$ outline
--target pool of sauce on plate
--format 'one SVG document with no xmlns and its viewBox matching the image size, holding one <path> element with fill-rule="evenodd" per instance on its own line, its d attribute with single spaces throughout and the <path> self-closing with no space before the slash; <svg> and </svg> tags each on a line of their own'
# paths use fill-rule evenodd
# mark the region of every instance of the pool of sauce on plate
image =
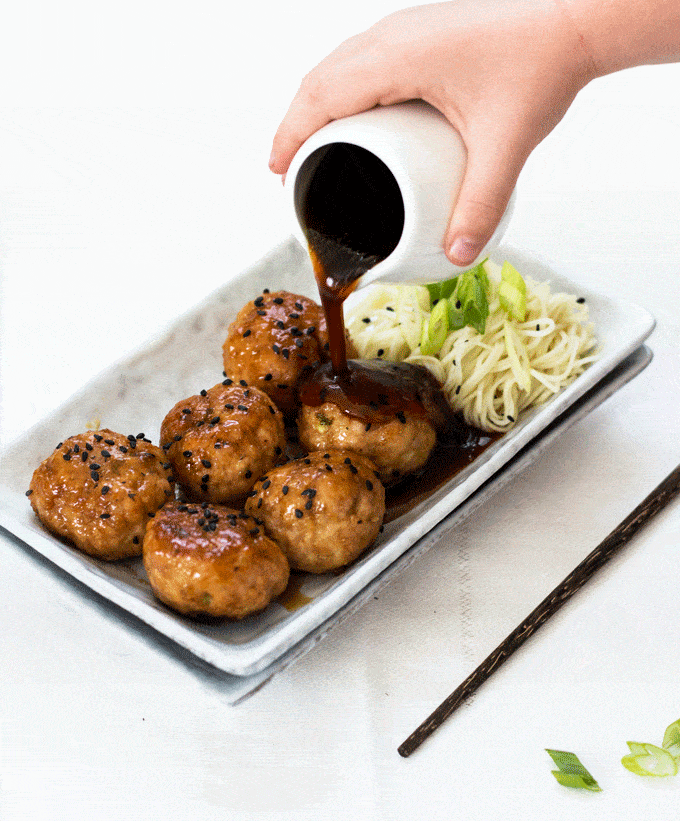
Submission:
<svg viewBox="0 0 680 821">
<path fill-rule="evenodd" d="M 330 400 L 348 414 L 367 423 L 385 420 L 405 411 L 429 417 L 438 432 L 438 441 L 428 462 L 419 472 L 398 485 L 387 489 L 385 522 L 392 521 L 422 502 L 475 459 L 497 438 L 469 426 L 450 407 L 433 375 L 425 367 L 379 360 L 348 360 L 343 311 L 343 304 L 364 274 L 394 251 L 404 229 L 404 206 L 398 184 L 385 164 L 371 153 L 354 145 L 336 143 L 313 152 L 302 165 L 296 181 L 295 204 L 299 220 L 304 229 L 328 329 L 330 362 L 316 369 L 300 384 L 301 403 L 314 407 Z"/>
</svg>

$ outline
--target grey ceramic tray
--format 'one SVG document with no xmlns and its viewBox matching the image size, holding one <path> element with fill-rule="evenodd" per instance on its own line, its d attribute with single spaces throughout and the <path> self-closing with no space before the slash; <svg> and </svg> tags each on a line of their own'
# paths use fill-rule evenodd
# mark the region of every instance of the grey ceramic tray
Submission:
<svg viewBox="0 0 680 821">
<path fill-rule="evenodd" d="M 174 403 L 222 380 L 221 349 L 228 324 L 242 305 L 266 287 L 290 290 L 316 298 L 316 288 L 307 256 L 292 238 L 177 320 L 164 335 L 129 359 L 119 362 L 79 391 L 71 400 L 16 441 L 0 455 L 0 525 L 93 590 L 133 614 L 200 659 L 226 673 L 249 678 L 234 690 L 247 692 L 309 646 L 364 600 L 375 584 L 385 584 L 397 570 L 436 541 L 464 515 L 542 451 L 555 437 L 641 370 L 650 358 L 648 350 L 637 351 L 654 326 L 654 319 L 643 309 L 589 292 L 512 249 L 502 249 L 498 256 L 509 259 L 523 272 L 538 280 L 550 280 L 556 290 L 565 290 L 586 297 L 601 346 L 601 357 L 581 377 L 547 404 L 527 414 L 510 432 L 496 442 L 469 466 L 418 506 L 389 524 L 373 548 L 340 575 L 305 576 L 301 591 L 311 601 L 292 611 L 275 601 L 261 614 L 236 623 L 207 624 L 190 621 L 164 607 L 152 596 L 140 560 L 105 564 L 87 556 L 51 536 L 35 518 L 24 494 L 35 466 L 64 438 L 84 429 L 90 420 L 101 419 L 101 426 L 125 432 L 142 430 L 157 442 L 161 420 Z"/>
</svg>

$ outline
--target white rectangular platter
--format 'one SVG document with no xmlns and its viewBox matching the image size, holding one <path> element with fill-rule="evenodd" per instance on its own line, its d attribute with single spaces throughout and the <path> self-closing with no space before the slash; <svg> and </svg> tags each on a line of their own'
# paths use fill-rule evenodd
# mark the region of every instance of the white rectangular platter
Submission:
<svg viewBox="0 0 680 821">
<path fill-rule="evenodd" d="M 654 319 L 644 309 L 587 291 L 535 260 L 509 248 L 499 250 L 498 260 L 508 259 L 523 273 L 539 281 L 550 281 L 552 289 L 585 296 L 600 344 L 600 358 L 583 375 L 545 405 L 526 414 L 515 427 L 425 501 L 387 525 L 378 540 L 366 554 L 340 574 L 304 577 L 301 592 L 311 601 L 293 611 L 274 601 L 263 613 L 237 622 L 204 623 L 192 621 L 172 612 L 153 597 L 140 560 L 106 563 L 91 558 L 51 536 L 36 519 L 24 494 L 36 465 L 64 438 L 84 430 L 92 420 L 121 433 L 143 432 L 157 443 L 162 419 L 174 403 L 222 380 L 221 348 L 228 325 L 242 305 L 265 289 L 284 289 L 316 298 L 316 287 L 307 255 L 292 237 L 180 318 L 161 337 L 129 359 L 115 364 L 0 454 L 0 524 L 39 553 L 102 596 L 131 613 L 208 664 L 234 676 L 265 678 L 297 649 L 324 635 L 328 627 L 363 598 L 360 594 L 380 580 L 383 585 L 404 562 L 397 561 L 418 544 L 417 556 L 437 539 L 423 538 L 472 497 L 486 483 L 484 498 L 493 490 L 493 478 L 520 453 L 523 464 L 541 452 L 549 439 L 568 427 L 563 418 L 591 390 L 591 398 L 575 416 L 579 417 L 643 368 L 650 356 L 638 352 L 630 363 L 624 363 L 654 329 Z"/>
</svg>

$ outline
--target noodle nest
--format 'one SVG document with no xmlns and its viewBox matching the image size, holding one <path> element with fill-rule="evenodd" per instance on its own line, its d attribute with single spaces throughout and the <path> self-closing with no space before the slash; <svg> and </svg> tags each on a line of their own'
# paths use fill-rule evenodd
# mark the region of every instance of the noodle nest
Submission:
<svg viewBox="0 0 680 821">
<path fill-rule="evenodd" d="M 439 352 L 433 356 L 420 353 L 421 333 L 431 314 L 430 296 L 426 287 L 418 285 L 375 284 L 367 289 L 366 296 L 347 312 L 346 326 L 361 358 L 409 362 L 427 367 L 439 381 L 452 409 L 462 412 L 467 424 L 488 432 L 506 432 L 514 425 L 522 411 L 544 403 L 579 376 L 597 357 L 595 336 L 586 305 L 573 295 L 551 292 L 549 285 L 524 277 L 526 288 L 526 315 L 523 323 L 509 318 L 499 302 L 500 265 L 487 261 L 485 268 L 489 277 L 489 313 L 483 335 L 469 326 L 449 332 Z"/>
</svg>

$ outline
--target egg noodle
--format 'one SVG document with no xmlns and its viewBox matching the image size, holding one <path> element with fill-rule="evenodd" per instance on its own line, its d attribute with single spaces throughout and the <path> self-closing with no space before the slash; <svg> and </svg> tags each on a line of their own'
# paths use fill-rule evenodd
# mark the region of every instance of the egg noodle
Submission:
<svg viewBox="0 0 680 821">
<path fill-rule="evenodd" d="M 597 358 L 595 337 L 586 305 L 574 296 L 563 293 L 551 293 L 549 285 L 526 278 L 526 314 L 523 322 L 509 318 L 499 301 L 500 266 L 488 260 L 484 266 L 489 278 L 489 313 L 483 335 L 469 325 L 449 332 L 440 350 L 434 355 L 422 355 L 420 348 L 423 325 L 429 321 L 431 307 L 429 289 L 419 285 L 375 284 L 367 288 L 365 297 L 347 311 L 346 325 L 360 357 L 409 362 L 426 366 L 441 383 L 445 394 L 454 410 L 462 412 L 467 423 L 484 431 L 505 432 L 513 426 L 523 410 L 545 402 L 577 377 Z"/>
</svg>

